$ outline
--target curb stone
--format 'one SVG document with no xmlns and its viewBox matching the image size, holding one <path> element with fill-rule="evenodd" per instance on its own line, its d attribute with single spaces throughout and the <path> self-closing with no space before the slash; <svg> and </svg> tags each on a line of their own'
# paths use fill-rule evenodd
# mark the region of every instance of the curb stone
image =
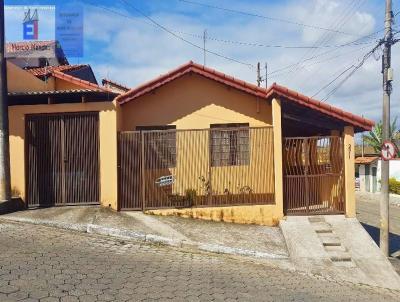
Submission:
<svg viewBox="0 0 400 302">
<path fill-rule="evenodd" d="M 119 238 L 128 239 L 141 242 L 155 243 L 170 246 L 204 251 L 222 254 L 227 254 L 243 256 L 249 256 L 258 258 L 280 260 L 289 260 L 289 255 L 275 254 L 262 252 L 213 244 L 208 244 L 184 240 L 178 240 L 161 236 L 154 234 L 146 234 L 129 230 L 106 227 L 89 223 L 90 224 L 76 224 L 43 220 L 39 220 L 19 217 L 1 217 L 0 219 L 2 220 L 41 225 L 76 231 L 109 236 Z"/>
</svg>

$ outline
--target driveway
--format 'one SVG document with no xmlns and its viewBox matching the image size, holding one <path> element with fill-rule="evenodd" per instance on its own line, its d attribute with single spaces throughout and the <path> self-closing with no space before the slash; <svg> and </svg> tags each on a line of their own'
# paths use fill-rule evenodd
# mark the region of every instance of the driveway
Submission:
<svg viewBox="0 0 400 302">
<path fill-rule="evenodd" d="M 143 245 L 96 235 L 73 232 L 42 226 L 2 221 L 0 225 L 0 301 L 158 301 L 398 301 L 399 293 L 388 290 L 310 276 L 287 270 L 283 270 L 247 260 L 205 253 L 191 253 L 161 246 Z"/>
</svg>

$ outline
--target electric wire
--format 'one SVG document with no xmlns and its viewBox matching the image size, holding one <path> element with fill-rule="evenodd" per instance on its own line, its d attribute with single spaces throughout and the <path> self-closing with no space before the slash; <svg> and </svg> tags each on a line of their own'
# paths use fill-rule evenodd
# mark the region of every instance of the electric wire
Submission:
<svg viewBox="0 0 400 302">
<path fill-rule="evenodd" d="M 354 34 L 323 27 L 289 20 L 285 19 L 267 16 L 254 13 L 237 10 L 220 6 L 203 3 L 195 1 L 187 0 L 177 0 L 180 2 L 210 8 L 225 11 L 237 14 L 248 16 L 260 18 L 272 21 L 280 22 L 299 26 L 304 27 L 325 31 L 338 33 L 351 36 L 359 36 L 356 34 Z"/>
</svg>

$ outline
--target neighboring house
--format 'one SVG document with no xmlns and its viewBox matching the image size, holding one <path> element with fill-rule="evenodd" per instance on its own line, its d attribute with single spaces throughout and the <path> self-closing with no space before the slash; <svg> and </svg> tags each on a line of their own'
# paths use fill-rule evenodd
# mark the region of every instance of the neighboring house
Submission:
<svg viewBox="0 0 400 302">
<path fill-rule="evenodd" d="M 124 93 L 129 91 L 131 89 L 121 84 L 116 82 L 109 79 L 104 79 L 103 78 L 102 83 L 104 87 L 109 89 L 117 93 Z"/>
<path fill-rule="evenodd" d="M 217 220 L 274 225 L 285 215 L 308 214 L 345 214 L 350 217 L 355 217 L 354 178 L 354 133 L 371 130 L 373 122 L 310 98 L 276 84 L 264 89 L 203 66 L 190 62 L 162 76 L 121 94 L 54 69 L 46 82 L 23 70 L 10 67 L 10 139 L 12 184 L 28 207 L 72 204 L 97 203 L 118 210 L 143 210 L 158 214 L 171 214 Z M 20 82 L 29 83 L 29 87 L 22 87 Z"/>
<path fill-rule="evenodd" d="M 377 192 L 380 188 L 377 177 L 378 173 L 378 164 L 380 161 L 379 157 L 375 156 L 370 157 L 358 157 L 355 159 L 356 171 L 355 176 L 356 174 L 356 181 L 359 185 L 358 189 L 362 192 Z"/>
<path fill-rule="evenodd" d="M 58 71 L 63 73 L 92 83 L 97 85 L 98 84 L 92 69 L 90 65 L 77 64 L 79 65 L 68 65 L 50 66 L 35 68 L 30 68 L 25 70 L 34 75 L 43 81 L 47 81 L 48 78 L 52 77 L 53 72 Z"/>
<path fill-rule="evenodd" d="M 356 180 L 359 184 L 359 190 L 363 192 L 380 192 L 381 174 L 381 166 L 382 160 L 377 156 L 369 156 L 367 157 L 358 157 L 355 159 L 356 169 Z M 400 181 L 400 160 L 397 158 L 389 161 L 389 168 L 390 178 L 394 178 Z"/>
</svg>

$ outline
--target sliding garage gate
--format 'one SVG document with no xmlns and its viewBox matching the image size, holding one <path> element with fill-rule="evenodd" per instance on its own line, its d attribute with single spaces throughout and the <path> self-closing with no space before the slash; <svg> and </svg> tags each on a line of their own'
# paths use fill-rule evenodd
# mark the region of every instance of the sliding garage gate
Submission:
<svg viewBox="0 0 400 302">
<path fill-rule="evenodd" d="M 26 167 L 26 193 L 27 205 L 31 207 L 38 206 L 65 205 L 88 204 L 99 203 L 100 197 L 99 170 L 99 117 L 98 112 L 86 112 L 83 113 L 43 114 L 26 116 L 26 141 L 25 145 Z"/>
</svg>

